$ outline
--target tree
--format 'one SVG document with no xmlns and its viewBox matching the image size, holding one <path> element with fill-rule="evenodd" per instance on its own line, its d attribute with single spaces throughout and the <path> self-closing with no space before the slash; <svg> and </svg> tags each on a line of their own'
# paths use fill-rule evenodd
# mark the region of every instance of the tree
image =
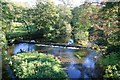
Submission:
<svg viewBox="0 0 120 80">
<path fill-rule="evenodd" d="M 91 17 L 96 11 L 96 6 L 92 5 L 88 3 L 85 3 L 85 4 L 78 6 L 80 7 L 75 7 L 72 12 L 73 16 L 71 23 L 71 24 L 73 28 L 73 32 L 72 30 L 73 36 L 76 42 L 81 44 L 81 43 L 85 41 L 86 43 L 88 40 L 88 29 L 92 26 L 93 22 L 92 24 L 92 18 Z"/>
<path fill-rule="evenodd" d="M 13 21 L 14 17 L 13 8 L 13 4 L 11 3 L 9 3 L 3 0 L 1 1 L 2 9 L 2 17 L 0 21 L 2 21 L 2 26 L 5 26 L 3 27 L 4 29 L 3 30 L 10 31 L 12 26 L 11 25 L 12 20 Z M 8 30 L 6 30 L 6 29 L 7 29 Z"/>
<path fill-rule="evenodd" d="M 57 9 L 56 9 L 55 5 L 51 2 L 44 1 L 42 0 L 43 1 L 38 1 L 35 8 L 34 9 L 32 16 L 34 17 L 32 21 L 35 26 L 39 32 L 40 31 L 42 34 L 43 32 L 42 36 L 47 39 L 50 40 L 51 40 L 52 36 L 53 36 L 52 33 L 53 33 L 55 28 L 54 27 L 55 24 L 57 20 L 58 14 L 56 14 Z"/>
<path fill-rule="evenodd" d="M 73 0 L 59 0 L 62 1 L 65 6 L 67 6 L 72 7 L 73 5 Z"/>
<path fill-rule="evenodd" d="M 120 4 L 119 2 L 108 2 L 110 1 L 106 2 L 104 7 L 103 7 L 99 10 L 99 14 L 97 19 L 96 22 L 98 26 L 95 28 L 100 29 L 102 29 L 104 32 L 105 36 L 103 36 L 103 39 L 106 39 L 107 43 L 108 42 L 106 46 L 107 47 L 106 51 L 103 56 L 104 56 L 102 60 L 102 64 L 104 68 L 104 74 L 105 72 L 104 77 L 107 78 L 114 78 L 118 79 L 120 76 L 119 77 L 120 69 L 119 71 L 120 67 L 120 64 L 119 66 L 120 60 L 120 54 L 119 56 L 120 50 L 120 39 L 119 34 L 120 36 L 119 17 L 119 11 L 118 9 L 120 8 L 119 4 Z M 97 23 L 98 22 L 100 23 Z"/>
<path fill-rule="evenodd" d="M 68 38 L 69 40 L 71 38 L 71 34 L 72 28 L 70 23 L 72 18 L 71 8 L 63 4 L 61 4 L 57 6 L 57 12 L 59 15 L 58 22 L 57 20 L 55 27 L 56 25 L 56 39 L 59 39 L 64 42 L 68 42 Z"/>
</svg>

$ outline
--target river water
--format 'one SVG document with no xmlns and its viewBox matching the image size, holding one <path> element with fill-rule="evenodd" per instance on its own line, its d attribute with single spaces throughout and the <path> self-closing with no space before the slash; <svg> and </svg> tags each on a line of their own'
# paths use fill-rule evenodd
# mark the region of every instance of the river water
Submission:
<svg viewBox="0 0 120 80">
<path fill-rule="evenodd" d="M 86 78 L 97 78 L 99 76 L 99 72 L 95 69 L 95 64 L 97 61 L 98 56 L 96 52 L 90 49 L 80 49 L 68 47 L 69 48 L 59 46 L 45 45 L 39 45 L 24 43 L 18 43 L 20 44 L 16 44 L 13 49 L 13 51 L 14 55 L 19 54 L 17 53 L 21 52 L 21 50 L 26 52 L 31 51 L 36 51 L 41 52 L 46 54 L 50 54 L 54 55 L 54 56 L 59 58 L 61 61 L 64 69 L 68 75 L 68 76 L 70 79 L 71 80 L 77 78 L 75 79 Z M 86 56 L 81 59 L 81 60 L 74 56 L 74 55 L 77 51 L 77 53 L 80 52 L 86 52 L 87 54 Z"/>
</svg>

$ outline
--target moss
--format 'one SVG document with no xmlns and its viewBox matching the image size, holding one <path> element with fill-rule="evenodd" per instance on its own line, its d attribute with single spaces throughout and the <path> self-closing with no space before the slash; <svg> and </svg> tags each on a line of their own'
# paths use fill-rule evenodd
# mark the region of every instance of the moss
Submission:
<svg viewBox="0 0 120 80">
<path fill-rule="evenodd" d="M 74 54 L 78 59 L 82 59 L 84 57 L 88 54 L 87 51 L 83 50 L 81 52 L 77 52 Z"/>
</svg>

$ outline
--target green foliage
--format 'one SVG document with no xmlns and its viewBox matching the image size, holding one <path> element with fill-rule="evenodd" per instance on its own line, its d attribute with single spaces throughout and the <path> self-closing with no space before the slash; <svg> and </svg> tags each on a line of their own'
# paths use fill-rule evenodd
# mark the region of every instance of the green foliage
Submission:
<svg viewBox="0 0 120 80">
<path fill-rule="evenodd" d="M 106 39 L 101 37 L 102 38 L 100 38 L 96 40 L 95 40 L 97 45 L 102 46 L 106 46 L 108 43 Z"/>
<path fill-rule="evenodd" d="M 94 14 L 93 13 L 97 12 L 95 10 L 96 7 L 92 5 L 86 4 L 82 5 L 78 7 L 75 7 L 72 11 L 73 16 L 72 23 L 71 23 L 74 28 L 78 28 L 83 31 L 86 31 L 91 27 L 92 23 L 90 19 L 92 18 L 90 17 Z"/>
<path fill-rule="evenodd" d="M 36 28 L 32 25 L 30 25 L 28 26 L 29 30 L 28 32 L 27 26 L 26 28 L 24 25 L 20 25 L 22 26 L 14 26 L 14 29 L 12 29 L 12 32 L 7 32 L 6 34 L 6 38 L 7 40 L 16 39 L 35 39 L 40 37 L 40 32 L 36 32 Z"/>
<path fill-rule="evenodd" d="M 63 43 L 68 42 L 68 41 L 71 37 L 71 33 L 72 29 L 70 24 L 69 23 L 64 21 L 64 22 L 59 23 L 59 25 L 57 25 L 58 29 L 57 27 L 56 32 L 55 36 L 56 34 L 55 39 L 63 42 Z"/>
<path fill-rule="evenodd" d="M 101 8 L 99 11 L 99 15 L 98 20 L 95 21 L 98 22 L 102 23 L 102 25 L 97 24 L 99 25 L 95 28 L 100 29 L 104 31 L 104 36 L 100 36 L 104 39 L 102 40 L 96 40 L 100 43 L 105 44 L 107 41 L 107 45 L 104 46 L 108 46 L 107 47 L 105 54 L 100 62 L 104 69 L 104 76 L 102 77 L 107 78 L 120 78 L 120 54 L 119 56 L 120 50 L 120 40 L 119 36 L 120 34 L 119 23 L 118 19 L 119 19 L 118 13 L 120 12 L 118 12 L 119 4 L 118 6 L 119 2 L 106 2 L 105 7 Z"/>
<path fill-rule="evenodd" d="M 56 11 L 56 8 L 54 4 L 50 2 L 46 2 L 44 3 L 41 1 L 39 1 L 34 10 L 33 15 L 34 17 L 33 22 L 37 28 L 37 29 L 41 30 L 40 29 L 44 30 L 44 35 L 47 35 L 45 34 L 50 33 L 48 32 L 54 29 L 53 25 L 54 26 L 56 19 L 57 21 L 57 17 L 58 15 L 56 13 L 57 9 Z"/>
<path fill-rule="evenodd" d="M 86 46 L 88 41 L 88 32 L 86 32 L 88 31 L 84 32 L 81 30 L 78 31 L 78 29 L 76 33 L 76 31 L 74 32 L 73 33 L 73 38 L 74 38 L 76 43 Z"/>
<path fill-rule="evenodd" d="M 119 53 L 111 52 L 113 53 L 111 53 L 104 58 L 103 61 L 103 65 L 115 65 L 116 63 L 120 63 L 120 57 Z"/>
<path fill-rule="evenodd" d="M 66 22 L 70 23 L 72 18 L 72 11 L 70 10 L 73 10 L 69 7 L 63 4 L 59 4 L 57 7 L 57 12 L 59 15 L 59 21 L 60 23 L 65 21 Z"/>
<path fill-rule="evenodd" d="M 74 54 L 78 59 L 82 59 L 81 58 L 86 56 L 88 54 L 87 51 L 83 50 L 81 52 L 77 52 Z"/>
<path fill-rule="evenodd" d="M 114 65 L 108 65 L 106 68 L 104 78 L 110 78 L 119 79 L 120 77 L 119 73 L 120 75 L 120 64 L 116 64 Z"/>
<path fill-rule="evenodd" d="M 72 15 L 71 8 L 63 4 L 61 4 L 57 6 L 57 14 L 59 15 L 58 20 L 55 25 L 55 26 L 56 31 L 55 36 L 56 34 L 55 39 L 59 40 L 58 39 L 63 42 L 68 42 L 68 41 L 71 37 L 72 26 L 70 24 L 72 17 Z"/>
<path fill-rule="evenodd" d="M 112 33 L 107 40 L 108 40 L 109 44 L 116 46 L 116 45 L 120 45 L 120 29 L 119 31 Z"/>
<path fill-rule="evenodd" d="M 1 15 L 3 16 L 0 16 L 1 17 L 0 20 L 0 50 L 3 54 L 2 55 L 4 55 L 4 53 L 6 53 L 6 49 L 5 51 L 7 42 L 5 33 L 7 32 L 6 26 L 7 24 L 6 25 L 3 23 L 7 23 L 7 21 L 10 22 L 8 21 L 10 20 L 6 20 L 6 22 L 5 19 L 7 19 L 8 16 L 4 16 L 8 14 L 9 15 L 12 15 L 8 13 L 10 12 L 10 8 L 6 2 L 4 2 L 4 0 L 2 0 L 1 2 L 0 0 L 0 4 L 4 6 L 1 6 L 1 12 L 3 12 Z M 5 57 L 5 56 L 2 58 L 4 59 Z M 3 13 L 4 13 L 4 14 L 3 15 Z"/>
<path fill-rule="evenodd" d="M 31 52 L 27 53 L 23 53 L 12 56 L 11 61 L 9 63 L 15 73 L 15 75 L 19 78 L 30 78 L 28 79 L 35 78 L 67 78 L 67 74 L 65 73 L 61 67 L 60 62 L 58 59 L 54 59 L 54 56 L 50 55 L 51 54 L 46 55 L 42 53 L 34 52 Z"/>
<path fill-rule="evenodd" d="M 109 27 L 118 27 L 120 26 L 116 25 L 118 23 L 117 19 L 118 21 L 118 15 L 119 11 L 118 13 L 119 9 L 118 11 L 119 6 L 119 2 L 106 2 L 105 8 L 104 6 L 101 10 L 101 13 L 105 15 L 101 15 L 101 16 L 104 20 L 108 20 L 109 22 Z M 114 23 L 113 24 L 113 22 L 114 22 Z"/>
<path fill-rule="evenodd" d="M 11 22 L 14 16 L 14 15 L 12 11 L 12 4 L 10 4 L 6 2 L 3 0 L 1 2 L 2 7 L 2 11 L 1 9 L 2 15 L 1 13 L 2 17 L 0 20 L 1 22 L 2 20 L 2 25 L 3 27 L 2 26 L 3 30 L 5 30 L 9 31 L 11 27 Z"/>
<path fill-rule="evenodd" d="M 104 7 L 99 8 L 99 6 L 91 5 L 87 3 L 84 4 L 78 7 L 73 8 L 73 9 L 65 5 L 60 5 L 56 6 L 52 3 L 50 1 L 42 0 L 37 0 L 37 5 L 31 8 L 24 8 L 15 4 L 9 3 L 4 0 L 1 1 L 2 7 L 1 9 L 2 13 L 2 18 L 0 19 L 0 23 L 2 24 L 0 28 L 0 38 L 1 36 L 0 43 L 0 48 L 2 48 L 3 58 L 7 58 L 6 46 L 7 42 L 6 37 L 9 41 L 9 39 L 15 39 L 13 38 L 22 39 L 33 39 L 38 38 L 43 39 L 46 41 L 67 42 L 69 38 L 73 38 L 75 42 L 79 44 L 86 45 L 88 41 L 88 37 L 92 41 L 97 43 L 93 44 L 93 48 L 99 50 L 99 46 L 107 46 L 107 50 L 106 51 L 103 59 L 101 63 L 104 67 L 105 72 L 104 77 L 107 78 L 118 78 L 120 73 L 120 67 L 119 63 L 120 55 L 119 57 L 120 47 L 120 30 L 119 23 L 120 25 L 119 18 L 119 2 L 106 2 Z M 54 78 L 67 77 L 66 75 L 61 68 L 60 64 L 58 60 L 53 58 L 51 55 L 46 56 L 42 54 L 39 54 L 36 52 L 33 53 L 28 53 L 18 54 L 12 57 L 11 62 L 10 61 L 12 68 L 16 74 L 17 77 L 22 78 L 29 78 L 27 77 L 34 78 L 40 78 L 47 77 L 51 78 L 51 76 Z M 79 58 L 79 59 L 85 55 L 86 54 L 80 53 L 76 53 L 75 56 Z M 89 33 L 88 35 L 88 31 L 91 27 L 92 24 L 93 26 Z"/>
<path fill-rule="evenodd" d="M 105 73 L 104 77 L 107 78 L 120 78 L 120 74 L 119 76 L 120 72 L 120 63 L 119 65 L 120 61 L 120 57 L 119 53 L 110 53 L 110 55 L 107 55 L 105 59 L 103 60 L 103 64 L 106 65 L 105 69 Z"/>
<path fill-rule="evenodd" d="M 114 45 L 116 46 L 112 45 L 109 45 L 107 48 L 106 52 L 107 54 L 112 52 L 119 53 L 120 51 L 120 45 Z"/>
<path fill-rule="evenodd" d="M 119 37 L 119 29 L 120 31 L 119 27 L 119 23 L 118 18 L 119 20 L 118 12 L 119 14 L 118 10 L 119 6 L 118 4 L 120 3 L 116 2 L 106 2 L 104 7 L 98 8 L 99 11 L 95 14 L 92 15 L 94 16 L 92 16 L 94 20 L 93 21 L 93 28 L 90 33 L 90 40 L 97 43 L 94 43 L 100 46 L 107 46 L 107 47 L 111 49 L 111 50 L 106 49 L 109 51 L 110 51 L 114 50 L 114 52 L 117 48 L 116 46 L 116 49 L 113 47 L 113 50 L 112 47 L 110 48 L 110 46 L 114 46 L 120 45 L 118 44 L 120 43 L 119 40 L 120 42 Z"/>
<path fill-rule="evenodd" d="M 113 52 L 109 54 L 110 55 L 104 56 L 106 57 L 102 59 L 100 63 L 102 63 L 102 64 L 104 67 L 105 72 L 104 70 L 104 76 L 102 77 L 109 78 L 120 78 L 120 74 L 119 76 L 120 72 L 120 57 L 119 52 L 117 53 Z"/>
<path fill-rule="evenodd" d="M 8 78 L 9 74 L 7 74 L 7 73 L 3 67 L 3 65 L 7 63 L 6 61 L 6 57 L 7 59 L 9 57 L 6 50 L 7 49 L 7 45 L 6 34 L 5 34 L 9 29 L 10 27 L 7 26 L 10 25 L 11 18 L 13 17 L 12 14 L 11 12 L 10 14 L 10 9 L 11 11 L 10 6 L 10 5 L 5 2 L 4 1 L 4 0 L 1 1 L 1 0 L 0 1 L 0 6 L 1 4 L 0 9 L 1 7 L 0 12 L 1 10 L 0 17 L 1 17 L 0 20 L 0 53 L 1 51 L 0 56 L 0 71 L 1 69 L 0 76 L 1 74 L 0 79 L 3 79 L 3 76 L 1 75 L 6 75 L 4 76 Z"/>
<path fill-rule="evenodd" d="M 1 36 L 0 41 L 0 48 L 1 50 L 4 46 L 5 47 L 7 41 L 6 40 L 5 34 L 1 29 L 0 31 L 0 38 Z"/>
<path fill-rule="evenodd" d="M 88 40 L 88 30 L 91 26 L 93 23 L 91 17 L 96 11 L 97 10 L 95 6 L 87 4 L 84 4 L 78 7 L 75 7 L 72 11 L 73 17 L 71 23 L 71 24 L 73 27 L 72 35 L 75 40 L 75 42 L 83 44 L 82 43 L 84 44 L 84 40 L 86 43 Z"/>
</svg>

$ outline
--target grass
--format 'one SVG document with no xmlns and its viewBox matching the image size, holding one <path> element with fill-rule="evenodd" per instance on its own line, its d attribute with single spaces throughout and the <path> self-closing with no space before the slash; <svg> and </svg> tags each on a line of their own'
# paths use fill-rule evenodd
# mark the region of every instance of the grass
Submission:
<svg viewBox="0 0 120 80">
<path fill-rule="evenodd" d="M 30 36 L 33 37 L 39 37 L 39 34 L 38 32 L 34 31 L 33 31 L 28 34 L 28 32 L 26 31 L 17 31 L 13 32 L 9 32 L 6 34 L 7 38 L 6 36 L 7 40 L 11 39 L 20 38 L 25 38 L 26 39 L 30 37 Z M 36 35 L 37 33 L 38 35 Z"/>
</svg>

